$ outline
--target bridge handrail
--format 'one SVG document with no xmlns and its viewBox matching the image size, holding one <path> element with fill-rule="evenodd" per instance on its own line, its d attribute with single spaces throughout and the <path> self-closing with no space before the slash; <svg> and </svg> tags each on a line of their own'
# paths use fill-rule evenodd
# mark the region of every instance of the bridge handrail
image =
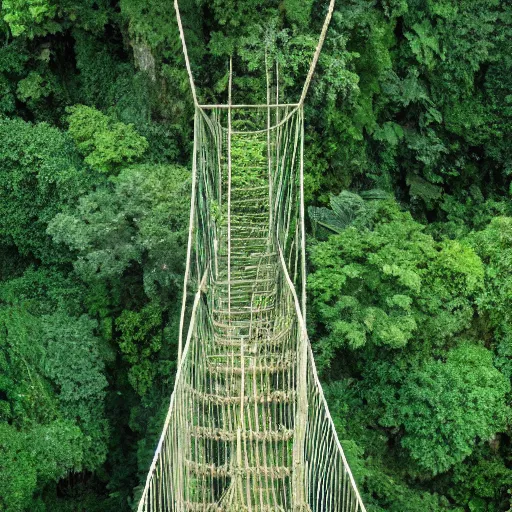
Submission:
<svg viewBox="0 0 512 512">
<path fill-rule="evenodd" d="M 153 460 L 149 470 L 144 489 L 139 503 L 138 512 L 142 512 L 145 499 L 149 490 L 150 484 L 159 458 L 174 409 L 175 398 L 182 378 L 182 371 L 187 359 L 186 357 L 189 350 L 191 341 L 196 324 L 196 315 L 201 297 L 203 293 L 209 270 L 208 266 L 204 273 L 194 298 L 186 341 L 182 356 L 179 362 L 173 391 L 171 395 L 170 404 L 159 442 L 157 446 Z"/>
<path fill-rule="evenodd" d="M 357 500 L 360 512 L 366 512 L 366 510 L 359 492 L 354 478 L 351 471 L 343 449 L 339 440 L 333 420 L 319 379 L 314 357 L 305 322 L 302 313 L 299 300 L 293 283 L 289 275 L 281 246 L 277 241 L 277 246 L 280 262 L 285 278 L 287 285 L 292 296 L 297 317 L 301 333 L 307 346 L 308 358 L 309 365 L 320 400 L 324 408 L 324 412 L 326 416 L 332 434 L 333 434 L 338 452 L 342 459 L 344 468 L 348 474 L 351 485 Z"/>
</svg>

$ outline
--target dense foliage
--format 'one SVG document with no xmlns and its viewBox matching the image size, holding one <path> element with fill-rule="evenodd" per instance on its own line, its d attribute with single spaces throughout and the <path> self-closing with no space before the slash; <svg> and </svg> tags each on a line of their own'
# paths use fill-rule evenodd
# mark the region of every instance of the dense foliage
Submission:
<svg viewBox="0 0 512 512">
<path fill-rule="evenodd" d="M 333 416 L 369 512 L 504 512 L 512 510 L 512 183 L 512 4 L 504 0 L 339 0 L 306 108 L 306 196 L 309 208 L 309 329 Z M 129 511 L 135 504 L 164 419 L 175 371 L 177 329 L 188 217 L 193 112 L 172 3 L 166 0 L 3 0 L 0 7 L 0 474 L 0 512 Z M 228 56 L 235 55 L 235 100 L 265 101 L 264 67 L 265 56 L 279 63 L 281 96 L 292 101 L 298 97 L 325 10 L 324 0 L 182 0 L 182 11 L 196 79 L 204 101 L 226 98 Z"/>
</svg>

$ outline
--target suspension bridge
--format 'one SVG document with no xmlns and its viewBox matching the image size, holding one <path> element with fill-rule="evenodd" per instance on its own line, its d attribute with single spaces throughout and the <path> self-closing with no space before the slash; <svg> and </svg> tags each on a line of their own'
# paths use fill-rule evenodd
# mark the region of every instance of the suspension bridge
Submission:
<svg viewBox="0 0 512 512">
<path fill-rule="evenodd" d="M 237 105 L 232 103 L 232 67 L 230 63 L 229 102 L 221 105 L 203 105 L 198 102 L 177 1 L 175 7 L 195 108 L 192 189 L 188 246 L 180 331 L 178 369 L 168 413 L 138 508 L 138 512 L 366 512 L 340 443 L 318 377 L 306 329 L 304 194 L 304 118 L 303 105 L 324 42 L 335 4 L 331 1 L 299 102 L 283 105 L 268 85 L 266 105 Z M 186 301 L 191 289 L 195 294 L 192 305 Z"/>
</svg>

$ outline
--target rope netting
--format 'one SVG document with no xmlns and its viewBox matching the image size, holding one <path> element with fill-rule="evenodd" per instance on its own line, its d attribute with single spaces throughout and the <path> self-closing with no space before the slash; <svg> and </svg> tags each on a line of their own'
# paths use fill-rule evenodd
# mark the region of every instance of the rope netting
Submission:
<svg viewBox="0 0 512 512">
<path fill-rule="evenodd" d="M 189 256 L 186 282 L 197 289 L 165 427 L 139 505 L 138 512 L 186 511 L 247 512 L 352 512 L 365 511 L 339 441 L 318 380 L 304 321 L 305 296 L 303 178 L 303 111 L 301 106 L 269 106 L 262 108 L 196 108 L 194 167 Z"/>
<path fill-rule="evenodd" d="M 304 124 L 303 105 L 335 5 L 331 0 L 319 41 L 298 104 L 280 104 L 278 91 L 272 105 L 269 67 L 266 58 L 267 100 L 266 105 L 232 105 L 232 60 L 230 66 L 228 105 L 200 105 L 197 99 L 177 0 L 174 4 L 195 106 L 192 199 L 176 380 L 165 424 L 138 507 L 141 512 L 366 512 L 339 441 L 319 382 L 305 324 L 305 244 L 303 179 Z M 196 289 L 185 337 L 188 289 Z"/>
</svg>

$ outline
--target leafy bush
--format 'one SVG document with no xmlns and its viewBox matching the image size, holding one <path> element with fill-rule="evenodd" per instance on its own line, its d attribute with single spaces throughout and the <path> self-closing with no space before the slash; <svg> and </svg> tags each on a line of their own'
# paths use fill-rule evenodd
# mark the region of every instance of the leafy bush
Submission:
<svg viewBox="0 0 512 512">
<path fill-rule="evenodd" d="M 427 342 L 431 345 L 442 345 L 469 326 L 474 313 L 474 296 L 483 286 L 484 271 L 482 263 L 472 249 L 451 241 L 440 243 L 424 232 L 424 227 L 392 202 L 381 202 L 371 218 L 373 229 L 350 226 L 311 248 L 311 259 L 314 269 L 309 278 L 309 288 L 316 317 L 325 332 L 318 344 L 323 364 L 329 364 L 338 349 L 346 346 L 356 349 L 369 344 L 394 348 L 404 348 L 411 340 Z"/>
<path fill-rule="evenodd" d="M 118 122 L 94 108 L 81 105 L 77 105 L 69 108 L 69 132 L 81 153 L 85 156 L 85 160 L 93 169 L 106 173 L 113 173 L 124 165 L 132 163 L 140 159 L 148 147 L 147 141 L 135 131 L 134 126 Z"/>
<path fill-rule="evenodd" d="M 461 462 L 473 452 L 476 443 L 489 441 L 506 429 L 510 415 L 507 409 L 507 395 L 510 391 L 510 383 L 493 365 L 493 354 L 483 347 L 465 342 L 446 353 L 445 360 L 435 359 L 426 360 L 410 373 L 397 391 L 395 397 L 387 396 L 384 400 L 386 407 L 384 415 L 380 420 L 380 424 L 387 427 L 404 427 L 401 443 L 419 467 L 435 475 L 446 471 Z M 387 370 L 374 366 L 372 370 L 380 373 Z"/>
</svg>

